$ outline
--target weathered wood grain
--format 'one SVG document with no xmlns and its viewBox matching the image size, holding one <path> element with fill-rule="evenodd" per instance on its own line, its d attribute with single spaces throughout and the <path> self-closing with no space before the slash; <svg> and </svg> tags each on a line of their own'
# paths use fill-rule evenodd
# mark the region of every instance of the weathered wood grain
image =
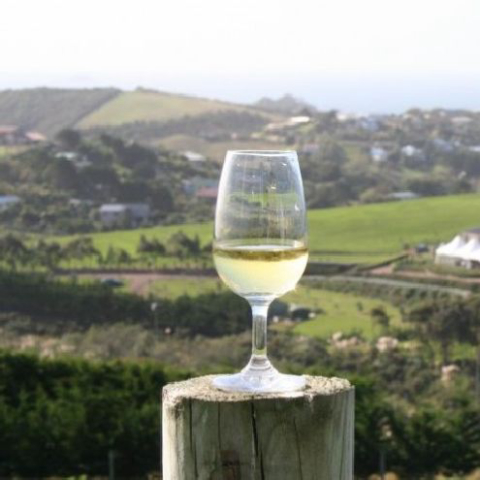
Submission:
<svg viewBox="0 0 480 480">
<path fill-rule="evenodd" d="M 307 377 L 307 387 L 305 391 L 285 394 L 253 394 L 222 392 L 211 386 L 211 375 L 168 385 L 163 389 L 163 480 L 352 480 L 353 472 L 354 390 L 347 380 L 337 378 Z"/>
</svg>

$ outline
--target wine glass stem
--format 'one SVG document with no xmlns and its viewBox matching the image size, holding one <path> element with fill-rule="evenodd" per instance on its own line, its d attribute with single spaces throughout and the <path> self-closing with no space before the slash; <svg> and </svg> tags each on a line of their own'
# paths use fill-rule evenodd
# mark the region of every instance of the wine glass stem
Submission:
<svg viewBox="0 0 480 480">
<path fill-rule="evenodd" d="M 256 357 L 267 357 L 267 320 L 269 304 L 271 302 L 264 302 L 258 303 L 256 302 L 251 304 L 253 322 L 252 333 L 252 355 Z"/>
</svg>

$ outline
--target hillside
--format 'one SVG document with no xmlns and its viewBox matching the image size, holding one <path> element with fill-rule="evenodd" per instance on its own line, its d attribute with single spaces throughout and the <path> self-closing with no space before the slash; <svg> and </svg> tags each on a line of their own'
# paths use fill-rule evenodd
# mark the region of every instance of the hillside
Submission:
<svg viewBox="0 0 480 480">
<path fill-rule="evenodd" d="M 64 128 L 99 129 L 120 136 L 128 140 L 134 139 L 146 143 L 153 143 L 166 136 L 183 134 L 201 137 L 229 138 L 232 132 L 246 136 L 262 128 L 265 124 L 280 116 L 249 106 L 215 100 L 143 89 L 132 91 L 123 91 L 111 88 L 76 89 L 36 88 L 32 89 L 0 91 L 0 125 L 17 125 L 28 130 L 36 130 L 51 138 L 60 130 Z"/>
<path fill-rule="evenodd" d="M 257 113 L 254 109 L 244 106 L 215 100 L 147 90 L 139 89 L 132 92 L 124 92 L 92 113 L 81 120 L 78 125 L 81 129 L 97 126 L 111 126 L 137 122 L 163 122 L 184 117 L 229 110 L 240 112 L 247 112 Z"/>
<path fill-rule="evenodd" d="M 309 212 L 309 226 L 310 248 L 314 251 L 348 253 L 381 253 L 394 254 L 400 252 L 406 243 L 413 245 L 420 242 L 435 243 L 451 239 L 457 232 L 480 225 L 480 195 L 460 195 L 456 196 L 435 197 L 409 201 L 315 210 Z M 190 224 L 163 227 L 101 233 L 91 235 L 97 247 L 104 253 L 110 244 L 122 248 L 134 255 L 141 234 L 150 238 L 154 236 L 163 241 L 180 229 L 190 236 L 198 234 L 203 244 L 210 242 L 212 235 L 212 224 Z M 73 237 L 63 237 L 64 240 Z"/>
<path fill-rule="evenodd" d="M 0 91 L 0 124 L 17 125 L 29 130 L 35 130 L 50 137 L 63 128 L 74 126 L 78 121 L 118 95 L 119 90 L 110 88 L 102 89 L 65 89 L 37 88 L 33 89 Z"/>
<path fill-rule="evenodd" d="M 476 194 L 424 198 L 416 200 L 335 208 L 311 211 L 309 218 L 310 237 L 312 249 L 331 251 L 376 252 L 398 252 L 407 244 L 414 245 L 421 242 L 433 244 L 451 239 L 457 232 L 480 225 L 480 195 Z"/>
<path fill-rule="evenodd" d="M 158 146 L 174 151 L 178 151 L 191 150 L 202 154 L 211 159 L 221 163 L 224 159 L 225 155 L 228 150 L 258 150 L 263 149 L 280 150 L 285 148 L 285 145 L 281 143 L 268 142 L 264 140 L 251 139 L 247 140 L 234 140 L 210 142 L 202 138 L 189 135 L 184 135 L 178 134 L 162 138 L 157 142 Z"/>
</svg>

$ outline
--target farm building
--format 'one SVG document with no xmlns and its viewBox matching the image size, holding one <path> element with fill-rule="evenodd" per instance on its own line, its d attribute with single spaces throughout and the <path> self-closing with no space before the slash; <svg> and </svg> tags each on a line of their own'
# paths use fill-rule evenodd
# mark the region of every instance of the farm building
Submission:
<svg viewBox="0 0 480 480">
<path fill-rule="evenodd" d="M 214 187 L 209 188 L 205 187 L 206 188 L 201 188 L 195 192 L 195 197 L 199 199 L 203 199 L 214 202 L 216 201 L 218 193 L 218 188 Z"/>
<path fill-rule="evenodd" d="M 144 224 L 150 219 L 150 209 L 149 205 L 141 203 L 128 203 L 122 204 L 118 203 L 116 204 L 104 204 L 99 208 L 100 219 L 103 224 L 110 226 L 119 225 L 126 221 L 130 221 L 138 225 Z"/>
<path fill-rule="evenodd" d="M 182 152 L 182 154 L 188 161 L 193 162 L 202 162 L 206 160 L 205 156 L 199 153 L 192 151 L 186 151 Z"/>
<path fill-rule="evenodd" d="M 22 145 L 39 143 L 44 142 L 48 139 L 44 136 L 38 132 L 30 132 L 23 129 L 15 125 L 0 125 L 0 145 Z"/>
<path fill-rule="evenodd" d="M 480 268 L 480 228 L 466 231 L 456 236 L 453 240 L 448 243 L 442 244 L 436 249 L 435 256 L 435 263 L 440 264 L 454 266 L 458 266 L 470 269 L 473 268 Z"/>
</svg>

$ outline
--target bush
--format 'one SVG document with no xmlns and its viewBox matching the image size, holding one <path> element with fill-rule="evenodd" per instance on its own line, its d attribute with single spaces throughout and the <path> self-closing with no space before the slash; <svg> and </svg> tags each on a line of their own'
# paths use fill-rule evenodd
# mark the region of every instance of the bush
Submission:
<svg viewBox="0 0 480 480">
<path fill-rule="evenodd" d="M 123 477 L 140 476 L 159 469 L 160 454 L 159 396 L 162 387 L 168 381 L 185 378 L 185 373 L 174 371 L 167 376 L 162 366 L 150 364 L 114 363 L 90 363 L 78 360 L 41 360 L 32 356 L 0 353 L 0 476 L 45 477 L 49 476 L 94 475 L 106 475 L 108 471 L 108 455 L 110 450 L 115 451 L 116 467 Z"/>
<path fill-rule="evenodd" d="M 38 274 L 24 274 L 0 271 L 0 312 L 14 312 L 33 317 L 35 321 L 31 324 L 33 331 L 38 333 L 66 330 L 85 330 L 91 326 L 118 323 L 134 323 L 150 329 L 159 327 L 182 331 L 191 336 L 202 335 L 213 337 L 238 333 L 250 328 L 250 310 L 247 302 L 230 292 L 206 294 L 195 297 L 183 296 L 175 300 L 158 299 L 155 313 L 151 308 L 151 301 L 134 294 L 113 291 L 109 286 L 98 283 L 81 284 L 48 280 L 45 276 Z"/>
</svg>

